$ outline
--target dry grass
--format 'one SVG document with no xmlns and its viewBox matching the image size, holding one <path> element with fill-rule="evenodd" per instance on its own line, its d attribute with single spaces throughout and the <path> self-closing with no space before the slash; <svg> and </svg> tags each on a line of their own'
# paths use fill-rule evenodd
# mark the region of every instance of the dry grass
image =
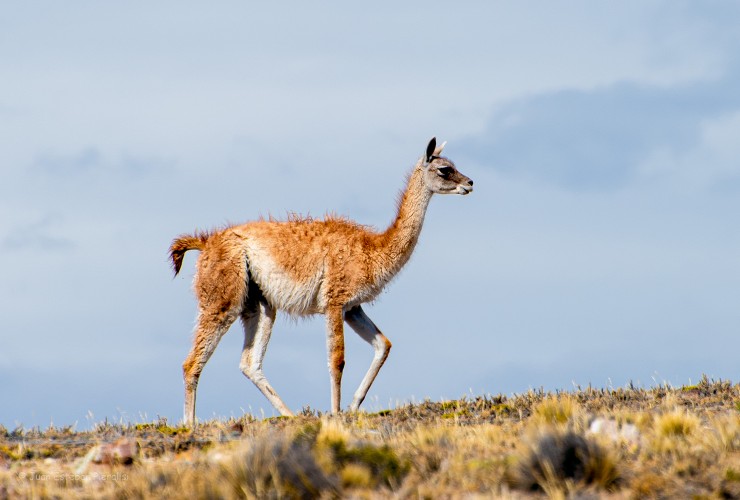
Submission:
<svg viewBox="0 0 740 500">
<path fill-rule="evenodd" d="M 168 425 L 166 421 L 124 426 L 103 424 L 88 433 L 62 429 L 0 431 L 0 497 L 61 498 L 80 497 L 93 498 L 454 498 L 463 497 L 536 498 L 740 498 L 740 385 L 703 379 L 696 387 L 599 390 L 590 388 L 570 393 L 547 394 L 540 391 L 514 396 L 486 396 L 449 402 L 425 402 L 375 414 L 358 414 L 329 417 L 305 412 L 300 417 L 257 420 L 252 417 L 202 423 L 192 430 Z M 126 436 L 138 444 L 133 463 L 96 463 L 90 460 L 100 443 L 112 443 Z"/>
</svg>

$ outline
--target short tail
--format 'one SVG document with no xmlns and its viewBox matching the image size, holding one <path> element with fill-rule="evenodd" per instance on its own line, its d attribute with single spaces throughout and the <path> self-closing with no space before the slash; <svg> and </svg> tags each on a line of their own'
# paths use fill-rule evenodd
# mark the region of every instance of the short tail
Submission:
<svg viewBox="0 0 740 500">
<path fill-rule="evenodd" d="M 179 273 L 184 255 L 189 250 L 203 250 L 210 235 L 204 232 L 202 233 L 197 233 L 194 235 L 182 235 L 174 240 L 171 245 L 169 252 L 172 263 L 172 266 L 175 277 Z"/>
</svg>

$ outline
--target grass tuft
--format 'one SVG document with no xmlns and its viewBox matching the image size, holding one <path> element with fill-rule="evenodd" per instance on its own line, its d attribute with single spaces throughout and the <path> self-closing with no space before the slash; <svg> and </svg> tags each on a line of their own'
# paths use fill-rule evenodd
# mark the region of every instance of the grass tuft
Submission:
<svg viewBox="0 0 740 500">
<path fill-rule="evenodd" d="M 578 403 L 570 395 L 561 395 L 559 396 L 550 396 L 544 399 L 533 407 L 531 420 L 533 424 L 556 425 L 562 425 L 567 423 L 575 417 L 580 408 Z"/>
<path fill-rule="evenodd" d="M 576 432 L 548 431 L 540 436 L 526 455 L 519 462 L 509 477 L 510 484 L 514 487 L 529 491 L 541 490 L 551 496 L 571 492 L 574 488 L 583 489 L 591 487 L 602 490 L 611 490 L 615 488 L 620 477 L 615 459 L 593 440 Z"/>
<path fill-rule="evenodd" d="M 324 419 L 321 423 L 321 428 L 317 435 L 315 445 L 319 460 L 326 470 L 339 473 L 342 478 L 349 477 L 359 477 L 361 467 L 369 471 L 369 480 L 373 485 L 382 484 L 391 487 L 398 486 L 410 467 L 409 461 L 401 459 L 393 449 L 387 445 L 378 446 L 372 443 L 352 441 L 349 429 L 337 419 Z M 344 472 L 349 466 L 350 472 Z"/>
<path fill-rule="evenodd" d="M 699 418 L 684 411 L 677 410 L 660 416 L 656 419 L 655 426 L 659 436 L 670 438 L 686 438 L 690 436 L 696 431 L 700 424 Z"/>
<path fill-rule="evenodd" d="M 308 444 L 302 441 L 290 441 L 274 436 L 268 436 L 253 442 L 246 451 L 238 455 L 229 463 L 222 466 L 233 496 L 237 497 L 243 494 L 253 498 L 317 498 L 321 496 L 332 498 L 338 495 L 336 480 L 324 472 L 315 459 Z"/>
</svg>

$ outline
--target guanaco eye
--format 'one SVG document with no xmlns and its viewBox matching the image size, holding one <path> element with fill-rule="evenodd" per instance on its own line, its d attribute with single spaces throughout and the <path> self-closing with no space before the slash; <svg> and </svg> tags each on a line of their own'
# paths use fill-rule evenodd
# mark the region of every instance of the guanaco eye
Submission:
<svg viewBox="0 0 740 500">
<path fill-rule="evenodd" d="M 450 176 L 453 172 L 453 168 L 448 166 L 438 167 L 438 175 L 443 176 L 441 177 L 446 177 Z"/>
</svg>

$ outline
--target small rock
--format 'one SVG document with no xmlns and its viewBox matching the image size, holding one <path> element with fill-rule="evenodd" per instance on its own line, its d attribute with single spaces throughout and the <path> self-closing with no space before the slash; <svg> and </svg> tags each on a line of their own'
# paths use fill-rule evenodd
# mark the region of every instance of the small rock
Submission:
<svg viewBox="0 0 740 500">
<path fill-rule="evenodd" d="M 640 439 L 640 433 L 637 427 L 634 424 L 626 423 L 623 424 L 620 432 L 623 439 L 632 443 L 638 443 Z"/>
<path fill-rule="evenodd" d="M 616 420 L 599 417 L 593 420 L 589 428 L 589 433 L 602 435 L 607 437 L 613 441 L 625 441 L 632 444 L 638 444 L 640 440 L 640 432 L 634 424 L 624 423 L 620 426 Z"/>
<path fill-rule="evenodd" d="M 138 443 L 132 438 L 123 437 L 112 443 L 103 443 L 97 446 L 89 453 L 91 462 L 98 464 L 104 464 L 108 465 L 117 464 L 132 464 L 138 453 Z"/>
<path fill-rule="evenodd" d="M 593 420 L 589 428 L 590 433 L 603 435 L 615 440 L 617 440 L 619 436 L 619 429 L 617 421 L 600 417 Z"/>
</svg>

